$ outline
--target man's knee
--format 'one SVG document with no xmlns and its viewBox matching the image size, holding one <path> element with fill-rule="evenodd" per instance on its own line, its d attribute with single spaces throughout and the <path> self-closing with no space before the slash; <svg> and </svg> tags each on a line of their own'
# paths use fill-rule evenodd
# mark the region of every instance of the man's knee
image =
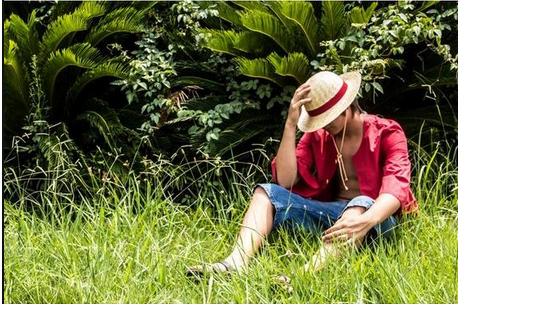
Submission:
<svg viewBox="0 0 550 311">
<path fill-rule="evenodd" d="M 266 192 L 262 187 L 259 186 L 255 188 L 253 194 L 254 196 L 267 197 L 268 197 L 268 196 Z"/>
<path fill-rule="evenodd" d="M 258 186 L 253 190 L 252 202 L 259 202 L 263 203 L 258 205 L 264 206 L 269 209 L 274 210 L 274 207 L 269 196 L 267 192 L 263 187 L 259 186 Z"/>
</svg>

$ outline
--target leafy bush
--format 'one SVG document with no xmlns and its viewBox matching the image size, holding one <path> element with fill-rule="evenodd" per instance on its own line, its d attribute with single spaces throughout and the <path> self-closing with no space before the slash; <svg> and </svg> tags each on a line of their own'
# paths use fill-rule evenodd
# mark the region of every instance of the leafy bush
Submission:
<svg viewBox="0 0 550 311">
<path fill-rule="evenodd" d="M 433 9 L 425 13 L 420 8 L 416 9 L 414 3 L 400 2 L 380 10 L 374 11 L 369 23 L 354 23 L 346 36 L 333 40 L 322 42 L 321 45 L 326 47 L 322 53 L 318 54 L 319 60 L 311 62 L 315 69 L 332 71 L 340 73 L 357 70 L 361 72 L 364 82 L 364 92 L 372 92 L 373 102 L 377 93 L 383 93 L 383 86 L 377 81 L 388 78 L 390 68 L 401 68 L 405 65 L 403 60 L 398 57 L 404 53 L 407 46 L 413 44 L 419 44 L 423 43 L 443 58 L 443 63 L 449 63 L 451 70 L 458 70 L 457 56 L 451 56 L 450 46 L 442 43 L 443 31 L 453 29 L 442 20 L 453 15 L 456 22 L 457 8 L 446 9 L 442 14 L 437 10 Z"/>
<path fill-rule="evenodd" d="M 147 7 L 140 9 L 125 5 L 96 2 L 84 2 L 73 9 L 69 8 L 48 11 L 50 21 L 43 30 L 39 25 L 38 10 L 33 10 L 25 21 L 19 16 L 13 13 L 4 23 L 4 55 L 3 72 L 11 78 L 4 80 L 4 90 L 9 96 L 4 96 L 4 114 L 11 116 L 4 126 L 5 134 L 4 139 L 10 141 L 10 135 L 20 134 L 24 116 L 29 113 L 32 104 L 29 95 L 29 75 L 27 71 L 34 56 L 36 60 L 37 77 L 41 79 L 40 85 L 44 94 L 44 101 L 41 105 L 49 110 L 48 119 L 53 122 L 63 122 L 72 137 L 78 138 L 80 145 L 87 148 L 90 144 L 107 142 L 107 147 L 118 153 L 122 147 L 108 143 L 119 139 L 114 134 L 121 134 L 122 139 L 135 136 L 132 130 L 123 125 L 119 119 L 119 115 L 114 109 L 117 105 L 112 94 L 96 90 L 106 79 L 123 78 L 128 75 L 128 66 L 122 59 L 110 55 L 105 46 L 109 39 L 121 40 L 120 34 L 141 32 L 143 28 L 142 21 Z M 104 95 L 111 103 L 100 99 Z M 94 86 L 96 91 L 92 92 Z"/>
</svg>

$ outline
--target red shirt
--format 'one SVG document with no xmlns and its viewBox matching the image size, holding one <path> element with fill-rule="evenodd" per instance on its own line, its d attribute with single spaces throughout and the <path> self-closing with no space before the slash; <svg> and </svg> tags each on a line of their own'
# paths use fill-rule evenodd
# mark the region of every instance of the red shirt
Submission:
<svg viewBox="0 0 550 311">
<path fill-rule="evenodd" d="M 400 201 L 401 205 L 399 212 L 404 213 L 414 212 L 419 207 L 410 187 L 411 164 L 408 155 L 407 139 L 402 128 L 396 121 L 367 114 L 361 114 L 364 121 L 363 139 L 356 154 L 352 157 L 361 193 L 375 199 L 382 193 L 392 194 Z M 304 197 L 322 201 L 334 201 L 337 193 L 337 188 L 331 181 L 337 170 L 336 156 L 337 152 L 328 132 L 321 129 L 315 132 L 305 133 L 300 140 L 296 148 L 297 170 L 300 178 L 297 184 L 292 187 L 291 191 Z M 275 158 L 272 163 L 273 182 L 277 182 Z"/>
</svg>

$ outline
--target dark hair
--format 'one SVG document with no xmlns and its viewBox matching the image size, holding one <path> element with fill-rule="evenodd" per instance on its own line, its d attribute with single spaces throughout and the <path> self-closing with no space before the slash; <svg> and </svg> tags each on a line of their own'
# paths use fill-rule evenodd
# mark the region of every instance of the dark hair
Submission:
<svg viewBox="0 0 550 311">
<path fill-rule="evenodd" d="M 351 104 L 350 106 L 352 110 L 352 112 L 358 111 L 361 112 L 365 112 L 359 104 L 358 100 L 356 97 Z"/>
</svg>

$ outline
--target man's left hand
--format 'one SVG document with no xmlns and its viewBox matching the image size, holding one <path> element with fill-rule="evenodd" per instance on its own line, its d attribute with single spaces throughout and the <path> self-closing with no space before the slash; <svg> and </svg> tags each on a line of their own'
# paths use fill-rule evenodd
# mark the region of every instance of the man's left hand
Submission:
<svg viewBox="0 0 550 311">
<path fill-rule="evenodd" d="M 350 243 L 354 243 L 363 239 L 367 233 L 373 226 L 370 222 L 366 219 L 364 214 L 358 215 L 346 215 L 344 214 L 334 225 L 325 231 L 322 238 L 323 242 L 331 242 L 338 241 Z"/>
</svg>

